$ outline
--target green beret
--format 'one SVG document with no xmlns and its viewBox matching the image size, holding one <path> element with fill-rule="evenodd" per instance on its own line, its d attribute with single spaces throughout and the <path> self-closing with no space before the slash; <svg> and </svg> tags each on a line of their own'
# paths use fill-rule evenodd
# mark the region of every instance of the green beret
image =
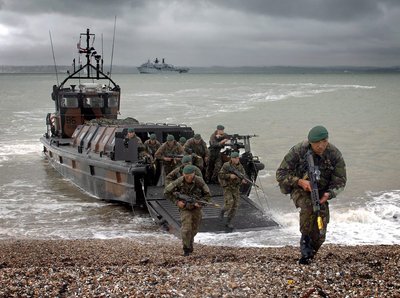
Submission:
<svg viewBox="0 0 400 298">
<path fill-rule="evenodd" d="M 199 134 L 195 134 L 194 137 L 194 139 L 199 140 L 201 139 L 201 135 Z"/>
<path fill-rule="evenodd" d="M 128 132 L 130 133 L 135 132 L 133 128 L 128 128 Z"/>
<path fill-rule="evenodd" d="M 179 142 L 184 143 L 186 142 L 186 138 L 184 137 L 180 137 Z"/>
<path fill-rule="evenodd" d="M 195 167 L 192 165 L 186 165 L 183 170 L 183 173 L 186 174 L 191 174 L 195 172 Z"/>
<path fill-rule="evenodd" d="M 217 130 L 223 130 L 226 128 L 222 125 L 217 125 Z"/>
<path fill-rule="evenodd" d="M 235 158 L 239 157 L 239 153 L 237 152 L 232 152 L 230 155 L 231 158 Z"/>
<path fill-rule="evenodd" d="M 183 164 L 187 163 L 191 163 L 192 161 L 192 157 L 190 155 L 187 155 L 183 156 L 183 157 L 181 161 Z"/>
<path fill-rule="evenodd" d="M 174 136 L 169 134 L 168 136 L 167 134 L 167 141 L 174 141 L 175 140 Z"/>
<path fill-rule="evenodd" d="M 308 136 L 308 141 L 311 143 L 319 142 L 320 141 L 328 138 L 328 132 L 326 128 L 322 126 L 315 126 L 309 131 Z"/>
<path fill-rule="evenodd" d="M 154 133 L 150 135 L 150 139 L 153 140 L 157 139 L 156 138 L 156 133 L 155 135 Z"/>
</svg>

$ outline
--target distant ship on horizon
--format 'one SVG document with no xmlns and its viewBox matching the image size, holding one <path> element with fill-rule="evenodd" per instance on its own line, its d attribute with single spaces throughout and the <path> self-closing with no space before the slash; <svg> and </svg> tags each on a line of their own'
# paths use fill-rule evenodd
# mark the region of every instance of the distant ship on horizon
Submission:
<svg viewBox="0 0 400 298">
<path fill-rule="evenodd" d="M 163 58 L 161 64 L 158 59 L 157 57 L 152 63 L 149 58 L 149 60 L 148 61 L 137 68 L 139 72 L 140 73 L 144 74 L 165 73 L 170 73 L 174 72 L 181 73 L 187 73 L 190 69 L 186 67 L 177 67 L 171 64 L 169 64 L 165 63 L 165 58 Z"/>
</svg>

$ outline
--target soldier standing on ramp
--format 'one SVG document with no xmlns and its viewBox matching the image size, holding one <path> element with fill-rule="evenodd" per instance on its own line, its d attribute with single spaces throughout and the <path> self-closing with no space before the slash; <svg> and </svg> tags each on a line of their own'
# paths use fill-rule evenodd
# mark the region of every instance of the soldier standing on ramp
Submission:
<svg viewBox="0 0 400 298">
<path fill-rule="evenodd" d="M 247 183 L 247 180 L 241 179 L 232 172 L 231 168 L 233 168 L 241 173 L 245 176 L 245 170 L 240 162 L 239 153 L 237 152 L 232 152 L 230 156 L 230 161 L 224 163 L 218 175 L 219 183 L 223 187 L 224 197 L 224 205 L 220 212 L 220 217 L 223 221 L 225 211 L 227 214 L 227 221 L 225 225 L 230 229 L 234 229 L 232 222 L 233 219 L 236 214 L 238 207 L 240 203 L 240 187 L 242 183 Z"/>
<path fill-rule="evenodd" d="M 165 187 L 164 194 L 165 196 L 176 204 L 179 208 L 181 220 L 181 234 L 183 246 L 184 256 L 189 256 L 193 251 L 193 246 L 194 238 L 199 229 L 203 215 L 201 203 L 189 204 L 179 198 L 180 194 L 185 195 L 207 201 L 210 201 L 211 197 L 210 191 L 203 179 L 195 175 L 195 169 L 193 165 L 186 165 L 183 170 L 183 175 Z"/>
</svg>

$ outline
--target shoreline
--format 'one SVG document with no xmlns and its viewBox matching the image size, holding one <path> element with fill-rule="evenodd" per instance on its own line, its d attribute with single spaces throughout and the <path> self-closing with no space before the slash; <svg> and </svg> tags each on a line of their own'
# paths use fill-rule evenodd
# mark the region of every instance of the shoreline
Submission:
<svg viewBox="0 0 400 298">
<path fill-rule="evenodd" d="M 194 252 L 190 257 L 183 257 L 180 239 L 172 239 L 169 243 L 146 238 L 142 240 L 123 239 L 97 240 L 0 240 L 0 297 L 34 296 L 87 297 L 97 296 L 102 297 L 230 297 L 234 296 L 271 297 L 374 297 L 382 296 L 395 298 L 400 292 L 400 245 L 373 245 L 357 246 L 323 245 L 319 253 L 310 265 L 301 265 L 297 263 L 299 256 L 299 248 L 291 246 L 260 248 L 246 248 L 215 246 L 208 246 L 195 243 Z"/>
</svg>

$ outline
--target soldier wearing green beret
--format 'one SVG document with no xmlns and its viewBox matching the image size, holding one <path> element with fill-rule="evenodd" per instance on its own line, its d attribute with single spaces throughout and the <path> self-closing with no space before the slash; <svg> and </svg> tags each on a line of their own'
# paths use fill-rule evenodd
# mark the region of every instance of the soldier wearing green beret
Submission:
<svg viewBox="0 0 400 298">
<path fill-rule="evenodd" d="M 223 162 L 222 157 L 220 151 L 231 138 L 224 132 L 225 128 L 223 125 L 217 125 L 216 129 L 210 137 L 209 144 L 210 144 L 209 149 L 210 155 L 207 170 L 206 176 L 206 180 L 212 183 L 217 183 L 219 170 L 221 169 Z"/>
<path fill-rule="evenodd" d="M 156 139 L 156 134 L 152 133 L 154 134 L 150 134 L 150 138 L 144 142 L 145 147 L 147 152 L 153 156 L 154 159 L 155 152 L 161 147 L 161 143 Z"/>
<path fill-rule="evenodd" d="M 247 183 L 247 180 L 241 179 L 232 172 L 231 168 L 236 170 L 245 175 L 245 171 L 240 161 L 239 152 L 232 152 L 230 156 L 230 161 L 224 163 L 218 175 L 219 182 L 223 188 L 224 198 L 224 205 L 220 212 L 221 219 L 225 218 L 224 217 L 224 213 L 227 212 L 227 221 L 225 225 L 230 229 L 233 229 L 232 221 L 237 211 L 240 201 L 240 187 L 242 183 Z"/>
<path fill-rule="evenodd" d="M 328 132 L 326 128 L 322 126 L 315 126 L 309 132 L 307 140 L 300 143 L 291 148 L 284 158 L 276 172 L 276 178 L 278 182 L 282 193 L 289 194 L 294 203 L 296 208 L 300 208 L 300 230 L 301 234 L 300 247 L 301 257 L 298 262 L 301 264 L 308 264 L 315 255 L 325 240 L 327 225 L 329 222 L 329 205 L 328 201 L 334 198 L 344 189 L 347 180 L 345 163 L 341 153 L 334 145 L 328 142 Z M 306 155 L 309 151 L 312 155 L 315 166 L 317 166 L 320 172 L 320 178 L 318 181 L 318 186 L 320 201 L 320 213 L 323 223 L 323 229 L 320 231 L 317 224 L 317 219 L 313 211 L 311 196 L 311 185 L 307 174 L 308 166 Z"/>
<path fill-rule="evenodd" d="M 192 157 L 189 155 L 184 155 L 181 161 L 182 163 L 182 165 L 176 168 L 167 175 L 165 181 L 165 186 L 169 185 L 168 184 L 182 176 L 183 176 L 183 170 L 186 165 L 191 165 L 192 163 Z M 201 171 L 197 166 L 193 165 L 195 169 L 195 175 L 199 177 L 203 178 Z"/>
<path fill-rule="evenodd" d="M 189 256 L 193 251 L 194 238 L 198 231 L 199 230 L 203 214 L 201 204 L 197 203 L 193 204 L 187 204 L 186 202 L 179 198 L 179 194 L 185 195 L 203 200 L 210 201 L 211 197 L 210 191 L 203 179 L 195 175 L 195 168 L 191 165 L 186 165 L 183 170 L 183 175 L 165 187 L 164 195 L 178 206 L 181 219 L 181 235 L 183 246 L 184 256 Z"/>
<path fill-rule="evenodd" d="M 182 137 L 179 138 L 179 143 L 182 145 L 180 146 L 184 146 L 187 140 L 186 138 L 182 136 Z"/>
<path fill-rule="evenodd" d="M 142 141 L 136 134 L 134 129 L 132 128 L 128 128 L 127 133 L 125 138 L 128 140 L 131 139 L 136 139 L 138 144 L 141 144 L 138 146 L 142 146 L 143 142 Z"/>
<path fill-rule="evenodd" d="M 185 153 L 193 155 L 192 156 L 192 164 L 196 165 L 201 170 L 204 175 L 205 173 L 205 164 L 207 164 L 209 159 L 209 151 L 205 142 L 202 138 L 200 134 L 195 134 L 194 137 L 189 139 L 185 144 L 184 149 Z"/>
<path fill-rule="evenodd" d="M 166 142 L 162 144 L 160 148 L 156 151 L 155 156 L 155 157 L 163 162 L 165 176 L 167 175 L 178 166 L 181 164 L 181 155 L 182 157 L 184 151 L 182 146 L 175 139 L 173 135 L 168 135 L 167 138 Z"/>
</svg>

